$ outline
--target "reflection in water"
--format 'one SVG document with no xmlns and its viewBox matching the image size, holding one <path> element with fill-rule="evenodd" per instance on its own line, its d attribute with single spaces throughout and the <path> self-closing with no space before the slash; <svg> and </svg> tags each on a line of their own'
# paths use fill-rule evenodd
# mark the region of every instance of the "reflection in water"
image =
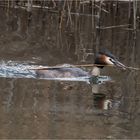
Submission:
<svg viewBox="0 0 140 140">
<path fill-rule="evenodd" d="M 102 93 L 95 93 L 97 94 L 93 94 L 93 99 L 94 107 L 97 109 L 105 109 L 103 110 L 117 109 L 119 108 L 121 102 L 118 100 L 114 100 L 110 98 L 106 97 L 106 95 Z"/>
<path fill-rule="evenodd" d="M 6 106 L 4 107 L 6 107 L 5 111 L 6 109 L 8 113 L 9 112 L 11 104 L 12 104 L 13 91 L 14 87 L 14 83 L 15 79 L 11 79 L 9 82 L 10 84 L 9 85 L 9 89 L 7 89 L 9 93 L 9 96 L 8 94 L 7 98 L 5 102 Z"/>
<path fill-rule="evenodd" d="M 69 138 L 73 139 L 80 138 L 113 138 L 111 139 L 120 138 L 130 139 L 133 138 L 140 138 L 139 127 L 140 129 L 140 103 L 139 101 L 140 97 L 139 93 L 140 89 L 139 83 L 140 80 L 139 71 L 121 71 L 117 69 L 109 68 L 103 69 L 101 75 L 110 75 L 115 82 L 99 85 L 96 93 L 92 93 L 91 86 L 83 82 L 76 82 L 37 80 L 34 79 L 35 73 L 32 71 L 27 71 L 24 69 L 28 64 L 8 64 L 13 66 L 15 76 L 23 76 L 31 79 L 22 78 L 20 79 L 8 78 L 1 78 L 3 77 L 7 77 L 9 73 L 13 74 L 13 70 L 10 71 L 9 66 L 2 62 L 0 73 L 4 74 L 0 79 L 0 138 L 11 138 L 15 139 L 22 138 L 35 138 L 39 139 L 43 138 L 64 139 Z M 104 27 L 100 31 L 100 37 L 96 38 L 97 33 L 96 24 L 96 17 L 77 15 L 73 15 L 72 14 L 66 25 L 67 19 L 64 15 L 60 31 L 58 20 L 59 18 L 57 13 L 51 13 L 45 10 L 44 10 L 42 15 L 41 9 L 33 9 L 31 14 L 23 9 L 18 9 L 9 8 L 7 12 L 6 9 L 1 7 L 0 10 L 1 19 L 0 26 L 0 59 L 5 61 L 8 60 L 16 61 L 20 62 L 35 61 L 36 65 L 53 65 L 66 63 L 73 64 L 79 64 L 82 62 L 89 63 L 93 63 L 94 52 L 100 48 L 107 48 L 114 54 L 120 58 L 121 62 L 129 66 L 139 67 L 140 61 L 140 52 L 139 41 L 140 34 L 138 29 L 136 40 L 133 40 L 133 33 L 132 28 L 133 18 L 132 3 L 128 4 L 114 1 L 110 3 L 104 3 L 103 7 L 108 13 L 101 11 L 100 16 L 101 21 L 99 26 Z M 87 13 L 91 13 L 90 9 L 87 3 L 81 6 L 78 2 L 76 12 L 82 12 L 87 10 Z M 118 25 L 125 25 L 129 22 L 131 28 L 104 28 L 106 27 Z M 91 12 L 98 15 L 99 8 L 98 8 Z M 97 48 L 97 42 L 100 46 Z M 137 16 L 139 16 L 139 8 L 138 12 Z M 7 70 L 8 74 L 4 72 Z M 108 110 L 105 109 L 109 106 Z M 20 75 L 18 73 L 20 69 Z"/>
<path fill-rule="evenodd" d="M 112 104 L 110 100 L 108 99 L 106 99 L 106 95 L 104 94 L 94 94 L 94 104 L 95 108 L 99 109 L 103 109 L 107 110 L 111 108 Z"/>
</svg>

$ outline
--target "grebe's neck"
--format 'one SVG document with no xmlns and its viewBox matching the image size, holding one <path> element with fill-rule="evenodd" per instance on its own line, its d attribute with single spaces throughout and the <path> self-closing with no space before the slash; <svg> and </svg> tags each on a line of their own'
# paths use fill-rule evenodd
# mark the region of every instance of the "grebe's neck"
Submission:
<svg viewBox="0 0 140 140">
<path fill-rule="evenodd" d="M 93 67 L 92 72 L 91 70 L 91 75 L 95 75 L 96 76 L 100 75 L 100 68 L 97 67 Z"/>
<path fill-rule="evenodd" d="M 92 72 L 91 70 L 91 75 L 95 76 L 99 76 L 100 74 L 100 68 L 96 67 L 93 67 Z M 94 94 L 99 93 L 99 88 L 98 84 L 94 84 L 93 86 L 92 84 L 92 93 L 96 93 Z"/>
</svg>

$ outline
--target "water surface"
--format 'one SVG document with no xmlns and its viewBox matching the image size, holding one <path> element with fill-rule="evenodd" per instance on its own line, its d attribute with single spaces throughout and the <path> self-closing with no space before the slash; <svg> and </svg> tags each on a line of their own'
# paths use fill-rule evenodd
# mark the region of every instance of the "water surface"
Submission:
<svg viewBox="0 0 140 140">
<path fill-rule="evenodd" d="M 39 138 L 57 138 L 58 139 L 75 138 L 140 138 L 139 130 L 140 126 L 140 109 L 140 94 L 140 80 L 139 71 L 124 71 L 117 69 L 108 67 L 101 70 L 103 75 L 111 76 L 114 82 L 101 85 L 98 86 L 98 94 L 96 95 L 92 92 L 92 87 L 86 83 L 81 82 L 51 81 L 23 78 L 18 79 L 14 78 L 0 78 L 0 138 Z M 89 16 L 72 16 L 72 24 L 70 20 L 64 19 L 61 30 L 59 29 L 58 14 L 45 11 L 43 13 L 41 10 L 33 9 L 31 19 L 29 21 L 29 13 L 22 9 L 9 9 L 9 11 L 1 7 L 0 10 L 1 19 L 0 24 L 0 60 L 6 61 L 33 62 L 37 65 L 53 65 L 67 63 L 72 64 L 93 63 L 94 58 L 96 51 L 100 48 L 108 48 L 113 54 L 117 56 L 122 63 L 129 66 L 140 67 L 140 44 L 139 40 L 140 34 L 138 29 L 136 41 L 134 39 L 133 32 L 122 28 L 103 30 L 101 30 L 100 37 L 100 45 L 98 49 L 96 43 L 95 30 L 93 19 Z M 120 4 L 117 19 L 111 18 L 115 16 L 111 11 L 109 14 L 103 12 L 101 25 L 104 27 L 113 25 L 128 24 L 128 5 Z M 112 106 L 107 109 L 102 107 L 105 101 L 112 101 Z"/>
</svg>

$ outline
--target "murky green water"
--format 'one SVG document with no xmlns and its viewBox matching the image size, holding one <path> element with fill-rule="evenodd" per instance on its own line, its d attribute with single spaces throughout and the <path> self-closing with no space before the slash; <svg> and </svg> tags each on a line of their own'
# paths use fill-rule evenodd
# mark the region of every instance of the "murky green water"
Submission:
<svg viewBox="0 0 140 140">
<path fill-rule="evenodd" d="M 39 138 L 55 138 L 59 139 L 74 138 L 140 138 L 139 130 L 140 126 L 140 108 L 140 76 L 138 71 L 122 71 L 118 69 L 108 67 L 102 70 L 102 75 L 106 75 L 111 76 L 114 82 L 97 86 L 99 95 L 95 96 L 90 85 L 82 82 L 69 82 L 51 81 L 31 79 L 0 78 L 0 138 Z M 64 19 L 61 30 L 59 29 L 58 16 L 56 13 L 52 13 L 45 11 L 33 9 L 31 19 L 29 21 L 29 13 L 22 9 L 9 9 L 9 12 L 1 6 L 0 11 L 1 20 L 0 23 L 0 60 L 9 61 L 9 60 L 21 62 L 33 62 L 40 65 L 53 65 L 65 63 L 74 64 L 93 63 L 95 51 L 99 48 L 96 48 L 96 36 L 93 22 L 95 19 L 88 16 L 71 16 L 71 20 Z M 117 56 L 122 63 L 129 66 L 140 67 L 140 43 L 139 41 L 140 33 L 138 28 L 136 41 L 133 40 L 133 32 L 128 30 L 125 28 L 113 29 L 101 30 L 100 35 L 100 48 L 108 48 L 113 54 Z M 116 25 L 128 24 L 128 10 L 126 5 L 120 4 L 120 8 L 115 20 L 114 15 L 110 13 L 103 13 L 101 25 L 102 27 Z M 103 109 L 103 105 L 104 101 L 112 101 L 112 106 L 108 109 Z"/>
</svg>

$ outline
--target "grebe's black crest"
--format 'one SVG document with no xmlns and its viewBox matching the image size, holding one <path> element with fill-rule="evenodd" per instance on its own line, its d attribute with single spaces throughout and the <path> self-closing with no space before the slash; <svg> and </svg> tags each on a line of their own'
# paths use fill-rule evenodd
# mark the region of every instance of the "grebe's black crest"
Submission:
<svg viewBox="0 0 140 140">
<path fill-rule="evenodd" d="M 110 51 L 106 49 L 101 49 L 103 50 L 100 50 L 98 54 L 105 55 L 113 59 L 117 59 Z"/>
</svg>

